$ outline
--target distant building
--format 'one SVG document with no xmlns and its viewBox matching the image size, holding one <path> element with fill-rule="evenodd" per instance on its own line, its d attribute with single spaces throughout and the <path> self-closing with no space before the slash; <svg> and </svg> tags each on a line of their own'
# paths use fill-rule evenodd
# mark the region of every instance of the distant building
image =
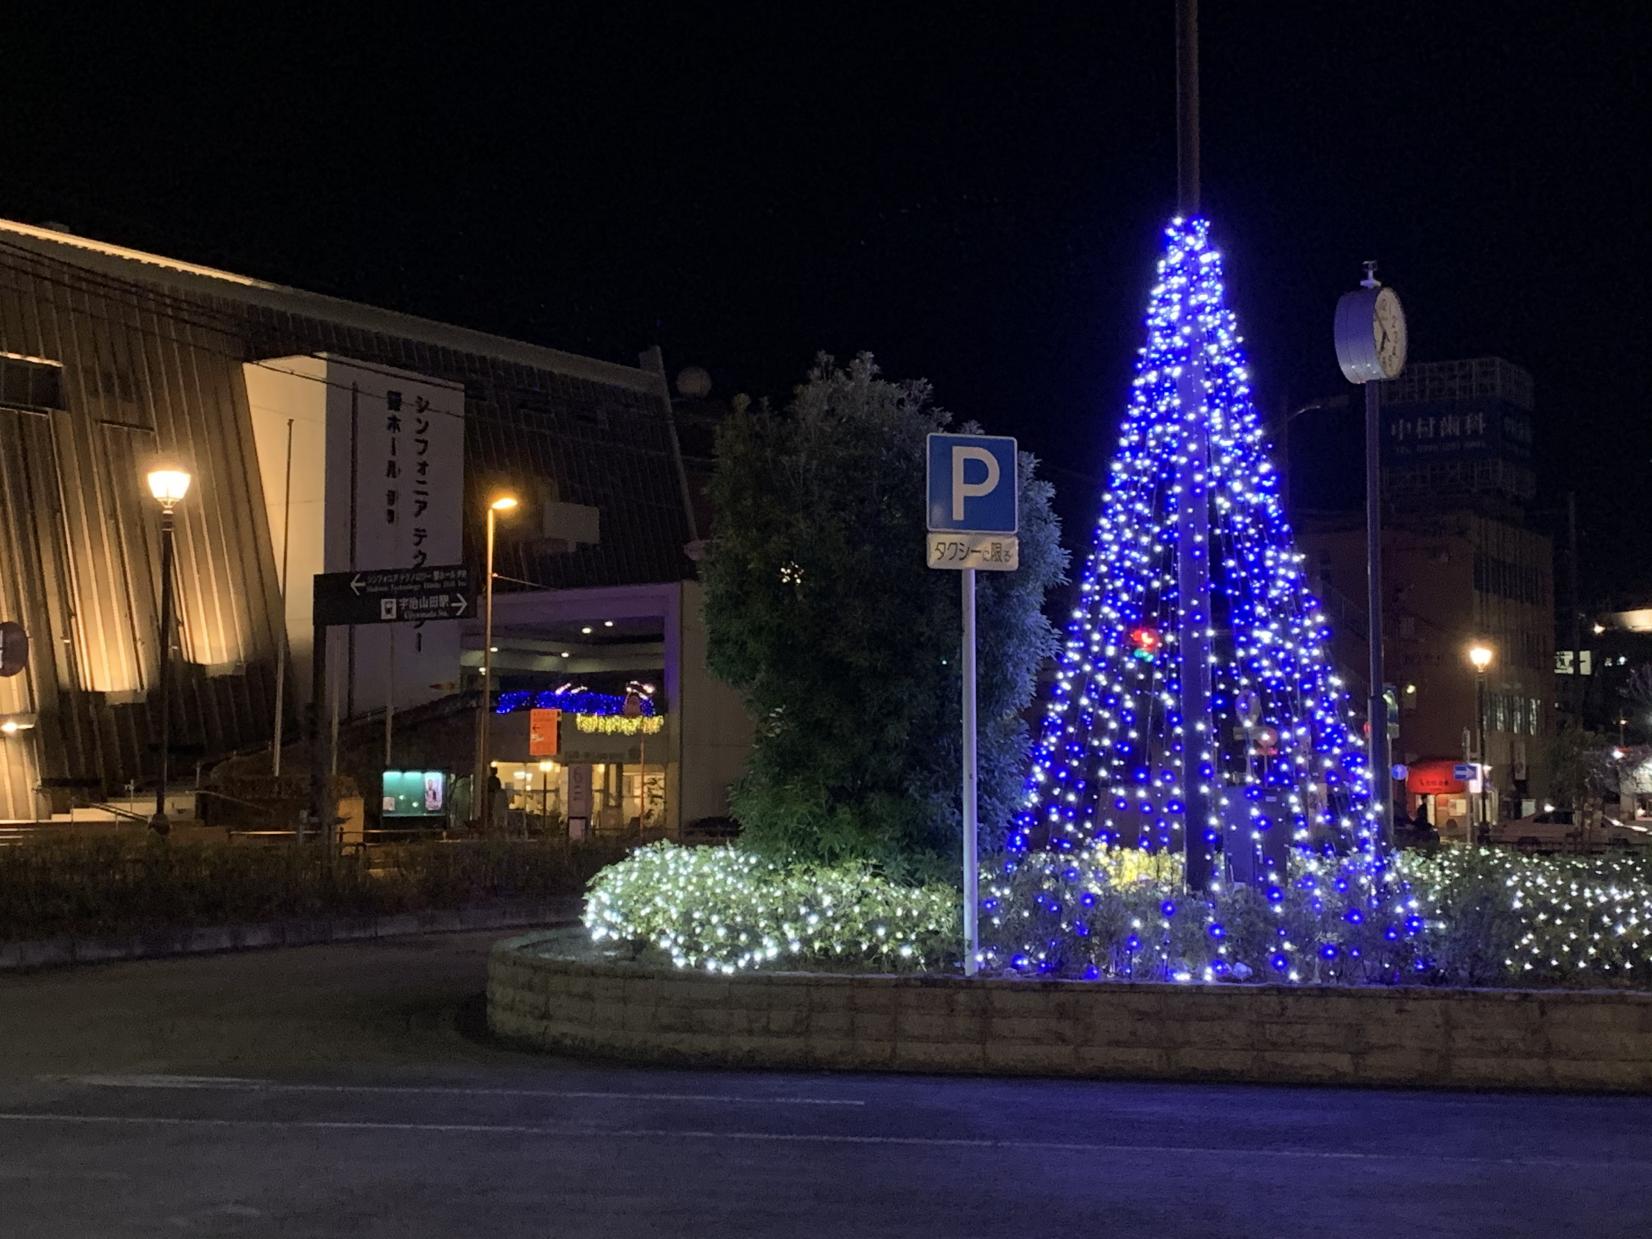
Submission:
<svg viewBox="0 0 1652 1239">
<path fill-rule="evenodd" d="M 1532 460 L 1533 385 L 1529 372 L 1499 357 L 1412 364 L 1396 380 L 1378 384 L 1383 440 L 1383 497 L 1394 505 L 1436 507 L 1444 504 L 1489 503 L 1523 507 L 1535 499 L 1536 483 Z"/>
<path fill-rule="evenodd" d="M 649 818 L 645 777 L 661 785 L 666 818 L 722 812 L 731 752 L 743 743 L 738 721 L 716 724 L 728 734 L 684 741 L 682 692 L 727 693 L 704 675 L 689 545 L 699 536 L 658 350 L 631 366 L 592 359 L 19 223 L 0 221 L 0 619 L 22 623 L 33 645 L 25 673 L 0 679 L 0 820 L 32 820 L 120 797 L 127 786 L 152 781 L 157 765 L 158 518 L 139 473 L 157 455 L 184 457 L 196 481 L 178 513 L 171 774 L 182 784 L 227 754 L 257 766 L 270 745 L 283 652 L 285 738 L 297 737 L 310 692 L 312 574 L 463 562 L 480 590 L 485 498 L 503 486 L 521 496 L 520 514 L 501 525 L 496 565 L 500 592 L 527 591 L 495 636 L 499 688 L 530 696 L 574 682 L 607 702 L 633 679 L 654 682 L 661 730 L 570 732 L 555 774 L 561 803 L 593 801 L 591 820 Z M 387 765 L 413 771 L 442 753 L 445 777 L 464 776 L 481 637 L 475 621 L 332 628 L 326 712 L 369 738 L 341 736 L 343 751 L 373 754 L 355 770 L 372 818 L 381 811 L 379 776 Z M 532 753 L 494 750 L 532 778 L 542 812 L 553 798 Z M 418 718 L 441 716 L 442 746 L 416 736 Z M 685 754 L 715 752 L 716 768 L 684 769 Z M 701 718 L 734 719 L 723 701 L 706 701 Z M 374 721 L 389 711 L 407 725 L 393 735 Z"/>
<path fill-rule="evenodd" d="M 1434 824 L 1467 820 L 1469 786 L 1455 771 L 1473 753 L 1477 731 L 1475 674 L 1465 655 L 1471 641 L 1485 640 L 1497 655 L 1487 674 L 1487 757 L 1501 811 L 1513 814 L 1544 793 L 1543 754 L 1555 728 L 1553 541 L 1528 515 L 1537 488 L 1531 457 L 1532 382 L 1529 373 L 1499 358 L 1415 364 L 1379 390 L 1383 443 L 1385 676 L 1400 710 L 1393 759 L 1408 766 L 1406 809 L 1425 805 Z M 1358 700 L 1366 696 L 1366 560 L 1361 487 L 1345 485 L 1350 469 L 1358 466 L 1360 422 L 1357 400 L 1344 409 L 1312 413 L 1305 433 L 1292 428 L 1290 480 L 1298 535 L 1312 577 L 1333 620 L 1333 647 Z"/>
</svg>

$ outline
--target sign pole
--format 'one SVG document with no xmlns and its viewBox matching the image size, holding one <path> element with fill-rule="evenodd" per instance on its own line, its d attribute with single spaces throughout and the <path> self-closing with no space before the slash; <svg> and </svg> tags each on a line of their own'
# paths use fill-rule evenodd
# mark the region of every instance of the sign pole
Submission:
<svg viewBox="0 0 1652 1239">
<path fill-rule="evenodd" d="M 961 820 L 963 887 L 962 928 L 965 977 L 974 977 L 979 973 L 979 829 L 977 698 L 976 570 L 1014 572 L 1019 567 L 1019 460 L 1016 441 L 1010 437 L 932 433 L 926 440 L 927 567 L 960 572 L 961 624 Z"/>
<path fill-rule="evenodd" d="M 325 842 L 328 822 L 335 811 L 329 803 L 329 788 L 328 767 L 332 758 L 327 741 L 330 735 L 326 721 L 328 689 L 327 656 L 331 628 L 316 623 L 314 630 L 312 661 L 310 759 L 310 803 L 311 825 L 318 838 Z M 305 833 L 301 826 L 298 841 L 304 842 Z"/>
<path fill-rule="evenodd" d="M 977 706 L 975 569 L 967 568 L 960 572 L 962 623 L 962 795 L 964 972 L 969 978 L 977 975 L 979 947 L 978 916 L 979 899 L 978 892 Z"/>
</svg>

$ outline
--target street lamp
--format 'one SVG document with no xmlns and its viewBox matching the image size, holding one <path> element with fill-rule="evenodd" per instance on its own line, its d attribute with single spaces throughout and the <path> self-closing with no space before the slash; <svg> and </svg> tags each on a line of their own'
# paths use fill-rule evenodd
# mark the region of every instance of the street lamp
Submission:
<svg viewBox="0 0 1652 1239">
<path fill-rule="evenodd" d="M 516 496 L 507 492 L 496 494 L 488 503 L 486 518 L 486 556 L 484 606 L 484 631 L 481 692 L 478 707 L 476 761 L 472 799 L 473 810 L 480 804 L 480 811 L 476 815 L 486 829 L 491 822 L 491 789 L 489 785 L 489 736 L 492 707 L 491 686 L 494 577 L 494 562 L 497 518 L 499 514 L 515 510 L 520 504 Z"/>
<path fill-rule="evenodd" d="M 150 494 L 160 509 L 161 556 L 158 667 L 160 746 L 155 812 L 149 823 L 150 829 L 160 836 L 169 835 L 170 825 L 166 815 L 166 792 L 169 773 L 170 725 L 170 689 L 171 637 L 173 622 L 174 508 L 187 496 L 192 480 L 191 472 L 176 463 L 158 463 L 147 470 L 146 481 Z"/>
<path fill-rule="evenodd" d="M 1494 651 L 1487 643 L 1477 641 L 1471 644 L 1467 652 L 1468 658 L 1476 673 L 1476 699 L 1480 780 L 1481 822 L 1486 829 L 1490 830 L 1489 787 L 1489 766 L 1486 736 L 1486 672 L 1494 659 Z"/>
</svg>

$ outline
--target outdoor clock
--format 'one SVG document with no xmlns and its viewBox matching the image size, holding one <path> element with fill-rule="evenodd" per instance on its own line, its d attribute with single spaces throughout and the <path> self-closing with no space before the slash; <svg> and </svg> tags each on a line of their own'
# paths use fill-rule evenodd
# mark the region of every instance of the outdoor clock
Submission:
<svg viewBox="0 0 1652 1239">
<path fill-rule="evenodd" d="M 1335 344 L 1339 364 L 1346 378 L 1355 385 L 1397 377 L 1403 369 L 1407 352 L 1407 330 L 1403 309 L 1393 289 L 1382 286 L 1369 274 L 1360 288 L 1346 294 L 1339 300 L 1335 317 Z"/>
</svg>

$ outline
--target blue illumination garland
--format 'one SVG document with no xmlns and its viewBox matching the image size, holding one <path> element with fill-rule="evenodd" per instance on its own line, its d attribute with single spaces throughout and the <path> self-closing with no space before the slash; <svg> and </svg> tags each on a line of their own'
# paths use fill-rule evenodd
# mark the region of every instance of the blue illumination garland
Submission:
<svg viewBox="0 0 1652 1239">
<path fill-rule="evenodd" d="M 605 716 L 621 716 L 627 699 L 625 695 L 586 691 L 555 690 L 538 692 L 514 690 L 498 694 L 494 712 L 503 715 L 530 708 L 559 709 L 572 713 Z M 639 695 L 642 715 L 653 715 L 658 712 L 654 701 L 646 695 Z"/>
<path fill-rule="evenodd" d="M 1230 962 L 1240 976 L 1255 971 L 1282 979 L 1390 978 L 1420 964 L 1411 942 L 1423 926 L 1414 904 L 1378 849 L 1364 740 L 1327 654 L 1328 627 L 1303 573 L 1265 446 L 1234 315 L 1225 306 L 1221 256 L 1209 243 L 1207 221 L 1177 219 L 1167 228 L 1132 394 L 1026 786 L 1002 871 L 983 902 L 991 963 L 1032 972 L 1120 976 L 1079 950 L 1100 892 L 1114 884 L 1119 848 L 1182 854 L 1189 828 L 1213 876 L 1207 888 L 1164 903 L 1123 974 L 1197 979 L 1229 976 L 1226 916 L 1237 882 L 1278 915 L 1278 928 L 1266 958 Z M 1210 614 L 1200 619 L 1200 598 L 1179 599 L 1179 528 L 1200 515 L 1207 513 Z M 1184 720 L 1181 665 L 1191 617 L 1210 644 L 1208 717 Z M 1205 950 L 1188 950 L 1189 928 Z"/>
</svg>

